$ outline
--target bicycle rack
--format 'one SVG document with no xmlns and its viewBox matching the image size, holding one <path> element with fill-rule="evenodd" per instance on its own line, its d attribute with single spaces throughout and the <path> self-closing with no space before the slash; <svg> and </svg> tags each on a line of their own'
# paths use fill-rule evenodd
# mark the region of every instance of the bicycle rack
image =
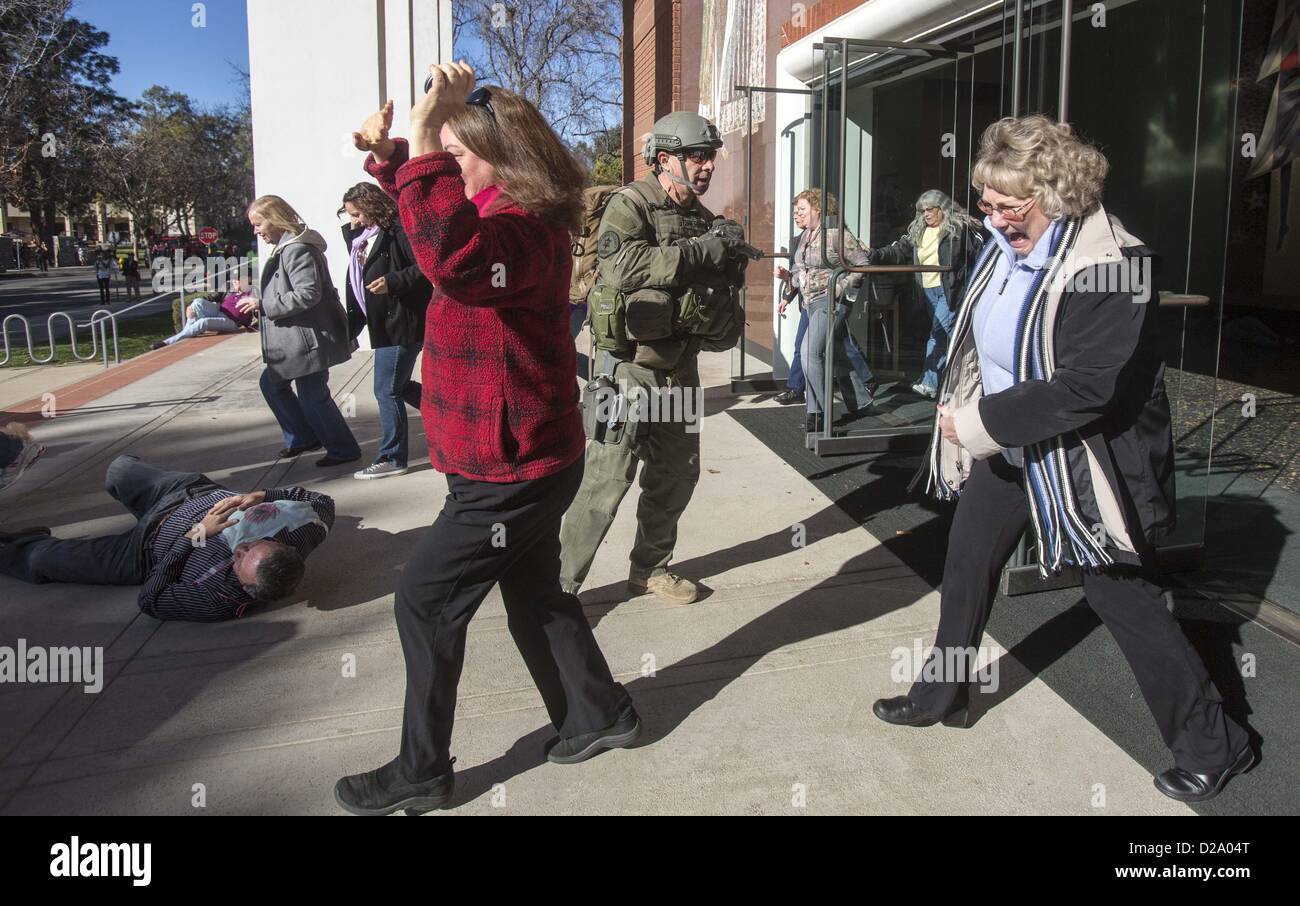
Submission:
<svg viewBox="0 0 1300 906">
<path fill-rule="evenodd" d="M 0 326 L 3 337 L 4 352 L 0 366 L 8 365 L 12 352 L 9 332 L 12 321 L 22 323 L 28 358 L 33 365 L 42 365 L 52 362 L 56 354 L 55 321 L 60 318 L 67 322 L 72 355 L 78 361 L 93 361 L 102 355 L 104 366 L 109 368 L 108 343 L 108 324 L 112 325 L 113 365 L 120 362 L 117 315 L 106 309 L 99 309 L 92 314 L 88 322 L 78 325 L 68 312 L 53 312 L 47 318 L 48 355 L 41 359 L 35 352 L 31 324 L 26 316 L 17 313 L 6 316 Z M 77 329 L 79 327 L 89 327 L 91 348 L 89 355 L 82 355 L 77 348 Z"/>
</svg>

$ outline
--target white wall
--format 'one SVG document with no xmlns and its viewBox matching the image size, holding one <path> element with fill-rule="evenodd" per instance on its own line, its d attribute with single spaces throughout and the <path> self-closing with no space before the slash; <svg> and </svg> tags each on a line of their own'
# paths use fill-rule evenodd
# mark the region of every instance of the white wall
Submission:
<svg viewBox="0 0 1300 906">
<path fill-rule="evenodd" d="M 352 146 L 351 133 L 388 98 L 395 100 L 394 135 L 405 135 L 415 92 L 421 92 L 429 64 L 451 60 L 450 0 L 247 0 L 255 181 L 255 193 L 282 195 L 326 241 L 331 274 L 342 294 L 347 259 L 336 214 L 344 191 L 355 183 L 371 179 L 361 168 L 365 155 Z M 269 249 L 260 247 L 263 260 Z"/>
</svg>

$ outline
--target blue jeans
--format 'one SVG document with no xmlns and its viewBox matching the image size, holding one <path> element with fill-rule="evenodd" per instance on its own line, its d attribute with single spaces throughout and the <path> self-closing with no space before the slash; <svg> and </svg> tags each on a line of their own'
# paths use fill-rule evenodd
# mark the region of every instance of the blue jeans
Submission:
<svg viewBox="0 0 1300 906">
<path fill-rule="evenodd" d="M 331 396 L 328 384 L 328 368 L 290 381 L 277 380 L 264 370 L 259 381 L 262 393 L 282 430 L 286 447 L 306 447 L 323 444 L 329 456 L 338 459 L 353 459 L 360 455 L 360 448 L 344 418 Z M 297 391 L 295 396 L 293 383 Z"/>
<path fill-rule="evenodd" d="M 240 326 L 225 315 L 218 303 L 205 299 L 200 299 L 191 304 L 187 310 L 187 321 L 180 331 L 164 341 L 168 346 L 182 339 L 197 336 L 207 331 L 224 332 L 239 332 Z"/>
<path fill-rule="evenodd" d="M 924 289 L 931 312 L 932 322 L 929 340 L 927 344 L 920 383 L 932 391 L 937 391 L 940 375 L 945 365 L 949 339 L 955 316 L 947 301 L 943 288 L 939 287 L 928 287 Z"/>
<path fill-rule="evenodd" d="M 408 419 L 406 409 L 407 388 L 416 361 L 423 346 L 422 341 L 411 344 L 379 348 L 374 351 L 374 391 L 379 411 L 382 433 L 382 437 L 375 462 L 391 461 L 405 468 L 408 463 Z"/>
<path fill-rule="evenodd" d="M 802 356 L 806 370 L 806 410 L 809 414 L 826 411 L 830 408 L 822 397 L 826 372 L 826 331 L 831 328 L 838 332 L 841 348 L 848 359 L 851 367 L 847 375 L 837 369 L 833 376 L 850 410 L 865 408 L 870 403 L 872 395 L 867 385 L 875 378 L 847 326 L 848 307 L 838 305 L 834 321 L 830 324 L 824 299 L 819 305 L 810 306 L 809 325 L 802 344 Z"/>
<path fill-rule="evenodd" d="M 0 573 L 32 583 L 60 582 L 112 585 L 136 585 L 146 581 L 152 566 L 152 554 L 146 547 L 149 529 L 192 495 L 220 488 L 201 474 L 168 471 L 142 461 L 134 455 L 123 454 L 109 465 L 105 481 L 105 489 L 134 515 L 138 523 L 131 530 L 115 535 L 68 540 L 37 533 L 21 536 L 0 544 Z"/>
<path fill-rule="evenodd" d="M 801 308 L 794 346 L 794 351 L 787 379 L 787 389 L 801 393 L 805 391 L 806 379 L 803 368 L 801 352 L 804 338 L 808 328 L 809 317 L 806 309 Z"/>
<path fill-rule="evenodd" d="M 843 352 L 849 363 L 852 370 L 852 376 L 856 378 L 855 385 L 859 392 L 874 380 L 874 375 L 867 362 L 864 354 L 848 327 L 847 322 L 849 310 L 846 306 L 841 305 L 836 308 L 835 329 L 839 338 Z"/>
</svg>

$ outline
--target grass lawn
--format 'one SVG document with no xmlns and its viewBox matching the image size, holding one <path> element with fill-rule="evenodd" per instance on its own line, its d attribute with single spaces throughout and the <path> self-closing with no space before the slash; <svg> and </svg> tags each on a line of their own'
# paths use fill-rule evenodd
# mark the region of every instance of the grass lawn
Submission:
<svg viewBox="0 0 1300 906">
<path fill-rule="evenodd" d="M 148 351 L 153 341 L 171 336 L 174 332 L 172 312 L 166 311 L 118 322 L 119 357 L 124 361 Z M 65 330 L 56 329 L 57 345 L 54 359 L 48 364 L 60 364 L 78 361 L 72 354 Z M 17 367 L 38 364 L 29 360 L 25 346 L 19 347 L 19 337 L 11 335 L 11 357 L 5 367 Z M 91 348 L 88 330 L 78 331 L 78 351 L 83 355 L 89 354 Z M 50 352 L 48 342 L 33 343 L 37 355 L 42 358 Z M 112 358 L 112 328 L 109 324 L 110 362 Z M 98 350 L 97 361 L 102 361 L 102 350 Z M 60 321 L 59 328 L 65 327 Z"/>
</svg>

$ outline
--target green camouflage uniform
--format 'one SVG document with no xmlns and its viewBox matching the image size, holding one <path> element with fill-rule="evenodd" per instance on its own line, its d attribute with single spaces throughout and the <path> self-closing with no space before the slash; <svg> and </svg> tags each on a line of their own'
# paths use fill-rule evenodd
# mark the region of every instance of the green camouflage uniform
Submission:
<svg viewBox="0 0 1300 906">
<path fill-rule="evenodd" d="M 743 280 L 743 268 L 698 245 L 678 242 L 704 236 L 717 218 L 693 195 L 684 207 L 671 200 L 653 173 L 609 199 L 599 228 L 597 277 L 592 298 L 602 291 L 623 293 L 626 347 L 602 353 L 596 368 L 622 386 L 648 392 L 678 388 L 698 401 L 698 351 L 732 348 L 744 324 L 736 290 Z M 638 422 L 636 430 L 623 430 L 619 443 L 590 442 L 587 447 L 583 482 L 565 517 L 562 532 L 562 581 L 571 591 L 580 587 L 625 495 L 641 467 L 636 539 L 631 555 L 630 578 L 642 580 L 665 572 L 674 548 L 678 521 L 691 497 L 700 472 L 699 411 L 688 425 L 679 410 L 671 421 Z"/>
</svg>

